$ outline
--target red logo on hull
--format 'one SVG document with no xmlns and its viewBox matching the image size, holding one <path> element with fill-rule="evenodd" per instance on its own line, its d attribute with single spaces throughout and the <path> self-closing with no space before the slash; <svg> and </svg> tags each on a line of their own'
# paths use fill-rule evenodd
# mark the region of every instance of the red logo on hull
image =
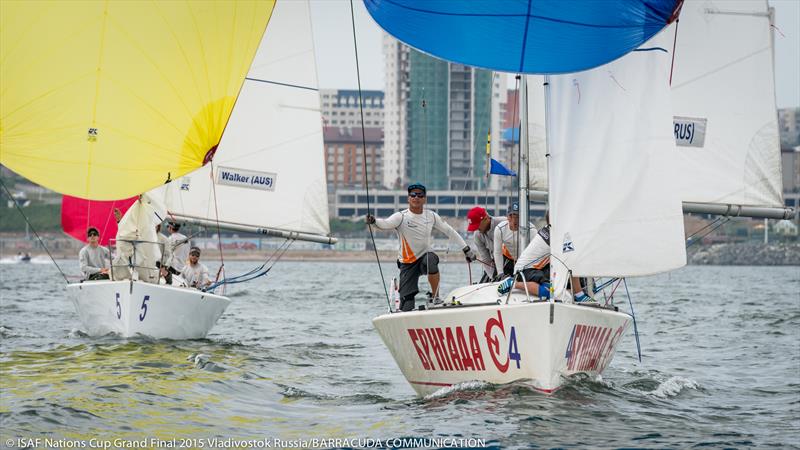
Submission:
<svg viewBox="0 0 800 450">
<path fill-rule="evenodd" d="M 486 369 L 481 348 L 474 325 L 470 325 L 465 332 L 462 326 L 409 329 L 407 331 L 415 350 L 424 369 L 433 371 L 437 370 L 448 371 L 482 371 Z M 521 357 L 518 351 L 515 328 L 511 326 L 509 335 L 507 339 L 501 312 L 497 310 L 497 317 L 491 317 L 486 321 L 484 334 L 491 359 L 499 371 L 504 373 L 509 369 L 510 361 L 516 361 L 516 365 L 519 369 Z M 508 346 L 506 351 L 506 341 Z"/>
</svg>

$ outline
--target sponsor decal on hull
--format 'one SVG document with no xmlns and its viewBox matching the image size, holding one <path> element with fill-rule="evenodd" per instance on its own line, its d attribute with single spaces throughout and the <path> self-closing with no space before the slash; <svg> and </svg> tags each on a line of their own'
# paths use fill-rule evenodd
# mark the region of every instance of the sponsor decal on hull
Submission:
<svg viewBox="0 0 800 450">
<path fill-rule="evenodd" d="M 486 371 L 486 363 L 476 325 L 462 326 L 423 328 L 408 328 L 407 333 L 424 369 L 430 371 Z M 505 373 L 511 368 L 519 369 L 522 358 L 518 347 L 516 330 L 513 325 L 506 330 L 501 313 L 498 309 L 497 316 L 488 318 L 483 327 L 482 337 L 485 341 L 491 362 L 501 373 Z"/>
<path fill-rule="evenodd" d="M 576 324 L 573 329 L 565 351 L 566 366 L 568 371 L 576 372 L 591 371 L 602 372 L 610 362 L 615 348 L 624 331 L 624 326 L 619 327 L 616 331 L 609 327 L 595 326 Z"/>
</svg>

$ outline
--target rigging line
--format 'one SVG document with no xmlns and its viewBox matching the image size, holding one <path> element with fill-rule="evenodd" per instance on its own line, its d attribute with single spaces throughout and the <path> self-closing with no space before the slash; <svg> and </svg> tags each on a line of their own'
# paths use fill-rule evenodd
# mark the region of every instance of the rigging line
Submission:
<svg viewBox="0 0 800 450">
<path fill-rule="evenodd" d="M 269 80 L 255 78 L 249 77 L 245 77 L 245 80 L 264 83 L 277 85 L 314 91 L 318 91 L 319 89 L 312 87 L 305 86 L 293 84 L 285 83 Z"/>
<path fill-rule="evenodd" d="M 214 170 L 213 161 L 210 161 L 209 164 L 210 168 L 209 173 L 210 175 L 213 194 L 214 199 L 215 219 L 217 229 L 218 243 L 219 248 L 221 265 L 216 277 L 215 282 L 219 282 L 219 277 L 224 267 L 224 261 L 223 250 L 221 240 L 221 232 L 219 216 L 218 211 L 218 205 L 216 191 L 216 185 L 214 181 Z"/>
<path fill-rule="evenodd" d="M 354 15 L 353 0 L 350 0 L 351 23 L 353 32 L 353 39 L 359 97 L 359 106 L 361 122 L 363 166 L 362 175 L 363 173 L 367 200 L 367 214 L 370 214 L 370 202 L 368 168 L 366 154 L 366 142 L 364 126 L 364 117 L 362 91 L 361 85 L 357 43 L 357 39 Z M 380 259 L 375 242 L 372 226 L 368 223 L 368 228 L 379 271 L 387 302 L 390 312 L 392 308 L 391 302 L 381 266 Z"/>
<path fill-rule="evenodd" d="M 483 207 L 488 211 L 486 207 L 488 204 L 488 195 L 490 179 L 491 165 L 491 134 L 489 133 L 487 137 L 487 151 L 488 155 L 486 163 L 486 170 L 484 176 L 485 179 L 484 184 L 484 200 L 482 203 Z M 499 134 L 502 138 L 502 129 Z M 491 126 L 490 129 L 491 132 Z"/>
<path fill-rule="evenodd" d="M 282 256 L 283 256 L 295 239 L 287 239 L 270 257 L 265 263 L 261 266 L 246 273 L 230 278 L 226 278 L 220 281 L 215 282 L 206 288 L 205 291 L 210 291 L 222 285 L 231 284 L 236 284 L 251 281 L 267 274 Z M 280 251 L 280 255 L 277 256 L 274 263 L 265 269 L 266 264 Z"/>
<path fill-rule="evenodd" d="M 633 321 L 635 338 L 636 340 L 637 350 L 639 362 L 641 363 L 641 350 L 638 329 L 634 311 L 630 294 L 628 288 L 627 283 L 624 277 L 622 280 L 624 284 L 630 307 L 631 307 L 631 314 Z"/>
<path fill-rule="evenodd" d="M 47 247 L 21 208 L 16 200 L 15 200 L 3 181 L 0 178 L 0 183 L 5 191 L 9 199 L 13 202 L 17 209 L 23 217 L 27 224 L 33 232 L 39 242 L 47 253 L 51 260 L 60 272 L 66 283 L 69 283 L 69 281 L 64 273 L 58 264 L 55 260 Z"/>
<path fill-rule="evenodd" d="M 518 168 L 517 173 L 519 175 L 521 167 L 519 159 L 520 154 L 522 124 L 520 123 L 519 128 L 517 128 L 517 122 L 519 119 L 517 115 L 519 110 L 520 83 L 522 75 L 518 74 L 515 78 L 515 88 L 514 103 L 512 115 L 512 150 L 510 156 L 511 160 L 509 165 L 513 168 L 513 159 L 514 153 L 513 148 L 515 133 L 516 131 L 518 163 L 517 168 Z M 517 185 L 517 193 L 519 190 L 519 176 L 516 177 Z M 514 181 L 512 178 L 512 191 L 514 187 Z M 498 216 L 500 213 L 498 210 Z"/>
<path fill-rule="evenodd" d="M 673 73 L 676 47 L 677 37 L 679 23 L 679 19 L 675 19 L 675 31 L 673 43 L 672 54 L 672 59 L 670 67 L 669 85 L 671 86 L 672 84 Z"/>
<path fill-rule="evenodd" d="M 702 241 L 702 239 L 715 231 L 723 225 L 731 220 L 734 217 L 731 216 L 727 217 L 721 217 L 712 222 L 691 235 L 687 238 L 686 247 L 687 249 L 698 242 Z M 592 292 L 596 293 L 604 289 L 609 285 L 619 280 L 619 277 L 615 277 L 601 284 L 600 287 L 595 287 Z M 692 240 L 693 236 L 697 235 L 703 230 L 716 224 L 716 226 L 696 239 Z M 616 286 L 610 295 L 613 297 L 613 293 L 616 289 Z"/>
<path fill-rule="evenodd" d="M 264 269 L 275 256 L 279 252 L 288 244 L 290 245 L 295 239 L 286 239 L 267 259 L 266 261 L 259 266 L 247 272 L 240 275 L 235 276 L 231 278 L 227 279 L 228 281 L 237 280 L 244 277 L 252 275 Z"/>
<path fill-rule="evenodd" d="M 689 241 L 695 236 L 701 233 L 708 228 L 715 225 L 718 222 L 724 219 L 726 217 L 722 216 L 721 216 L 716 219 L 703 227 L 702 227 L 690 235 L 688 236 L 687 241 Z"/>
<path fill-rule="evenodd" d="M 727 217 L 718 224 L 713 228 L 698 238 L 687 243 L 686 248 L 690 247 L 698 242 L 702 241 L 703 238 L 709 235 L 731 220 L 731 217 Z"/>
<path fill-rule="evenodd" d="M 515 78 L 516 79 L 515 84 L 516 92 L 514 98 L 514 106 L 512 114 L 512 149 L 513 149 L 514 133 L 517 128 L 516 124 L 518 119 L 517 114 L 520 107 L 527 107 L 527 105 L 520 105 L 519 99 L 520 95 L 520 85 L 522 81 L 522 75 L 518 74 Z M 516 179 L 517 183 L 517 187 L 516 191 L 519 196 L 521 178 L 520 176 L 522 167 L 521 148 L 521 135 L 522 129 L 521 116 L 520 119 L 519 131 L 517 134 L 517 150 L 518 160 L 517 175 Z M 516 245 L 515 256 L 518 258 L 521 251 L 520 246 L 521 241 L 519 233 L 519 222 L 516 237 Z M 511 208 L 510 203 L 506 207 Z M 513 157 L 513 150 L 512 151 L 512 159 Z M 519 204 L 519 197 L 517 200 Z"/>
<path fill-rule="evenodd" d="M 422 92 L 422 99 L 421 106 L 423 113 L 423 152 L 425 160 L 424 163 L 424 181 L 427 186 L 429 183 L 428 169 L 430 165 L 428 149 L 428 141 L 427 130 L 428 126 L 427 119 L 427 104 L 425 96 L 425 90 L 423 85 Z"/>
</svg>

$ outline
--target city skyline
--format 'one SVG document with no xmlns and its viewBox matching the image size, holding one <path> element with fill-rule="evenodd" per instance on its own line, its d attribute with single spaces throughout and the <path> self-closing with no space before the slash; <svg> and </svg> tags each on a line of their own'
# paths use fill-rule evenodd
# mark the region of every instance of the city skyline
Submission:
<svg viewBox="0 0 800 450">
<path fill-rule="evenodd" d="M 353 35 L 349 0 L 310 0 L 311 12 L 318 67 L 319 86 L 326 89 L 357 89 L 356 67 L 353 43 Z M 769 5 L 775 7 L 775 70 L 776 100 L 778 108 L 800 107 L 800 2 L 793 0 L 769 0 Z M 362 89 L 385 90 L 385 79 L 382 49 L 382 30 L 371 18 L 360 0 L 353 0 L 358 48 L 361 83 Z"/>
</svg>

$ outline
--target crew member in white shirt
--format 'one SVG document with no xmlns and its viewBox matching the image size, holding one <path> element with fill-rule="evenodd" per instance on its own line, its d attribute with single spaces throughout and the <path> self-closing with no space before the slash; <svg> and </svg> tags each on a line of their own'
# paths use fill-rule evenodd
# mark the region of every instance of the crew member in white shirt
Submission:
<svg viewBox="0 0 800 450">
<path fill-rule="evenodd" d="M 211 284 L 207 267 L 199 262 L 200 254 L 200 249 L 197 247 L 192 247 L 189 252 L 188 263 L 183 268 L 180 274 L 188 286 L 200 289 L 207 287 Z"/>
<path fill-rule="evenodd" d="M 474 232 L 473 237 L 474 246 L 477 261 L 482 265 L 484 273 L 479 283 L 483 283 L 491 281 L 496 277 L 496 269 L 494 261 L 494 236 L 497 226 L 505 220 L 503 217 L 491 217 L 483 207 L 474 207 L 467 214 L 468 225 L 467 232 Z"/>
<path fill-rule="evenodd" d="M 408 188 L 408 196 L 409 208 L 395 213 L 386 219 L 377 219 L 370 214 L 365 217 L 368 225 L 374 224 L 379 230 L 395 230 L 398 236 L 400 246 L 397 264 L 400 271 L 399 293 L 401 298 L 401 311 L 412 311 L 415 306 L 415 296 L 419 291 L 418 282 L 421 275 L 426 275 L 431 286 L 434 304 L 442 304 L 438 291 L 440 280 L 438 265 L 440 259 L 432 249 L 432 231 L 435 229 L 447 235 L 451 240 L 455 240 L 462 249 L 469 261 L 474 260 L 474 253 L 459 234 L 436 213 L 423 207 L 426 202 L 426 187 L 421 184 L 410 184 Z"/>
<path fill-rule="evenodd" d="M 180 224 L 176 222 L 169 222 L 168 225 L 170 250 L 173 256 L 168 260 L 169 270 L 174 274 L 180 274 L 189 257 L 189 247 L 190 249 L 189 239 L 184 235 L 179 232 Z"/>
<path fill-rule="evenodd" d="M 87 236 L 88 244 L 81 249 L 79 253 L 79 259 L 80 269 L 83 273 L 86 280 L 100 280 L 109 279 L 109 264 L 110 258 L 108 249 L 99 245 L 100 235 L 96 227 L 90 227 L 87 231 Z"/>
<path fill-rule="evenodd" d="M 545 216 L 548 225 L 539 230 L 528 245 L 520 255 L 514 267 L 515 276 L 506 278 L 497 288 L 499 294 L 503 294 L 508 292 L 511 288 L 524 289 L 532 295 L 546 299 L 550 298 L 550 235 L 549 212 Z M 578 277 L 571 277 L 570 281 L 574 294 L 574 301 L 579 302 L 592 301 L 592 298 L 584 293 Z"/>
<path fill-rule="evenodd" d="M 494 258 L 497 274 L 501 276 L 511 276 L 514 272 L 514 266 L 518 257 L 519 223 L 519 207 L 517 203 L 512 203 L 509 207 L 505 221 L 499 223 L 495 230 L 493 238 L 494 241 L 493 246 Z M 537 231 L 530 222 L 528 226 L 532 234 Z"/>
</svg>

